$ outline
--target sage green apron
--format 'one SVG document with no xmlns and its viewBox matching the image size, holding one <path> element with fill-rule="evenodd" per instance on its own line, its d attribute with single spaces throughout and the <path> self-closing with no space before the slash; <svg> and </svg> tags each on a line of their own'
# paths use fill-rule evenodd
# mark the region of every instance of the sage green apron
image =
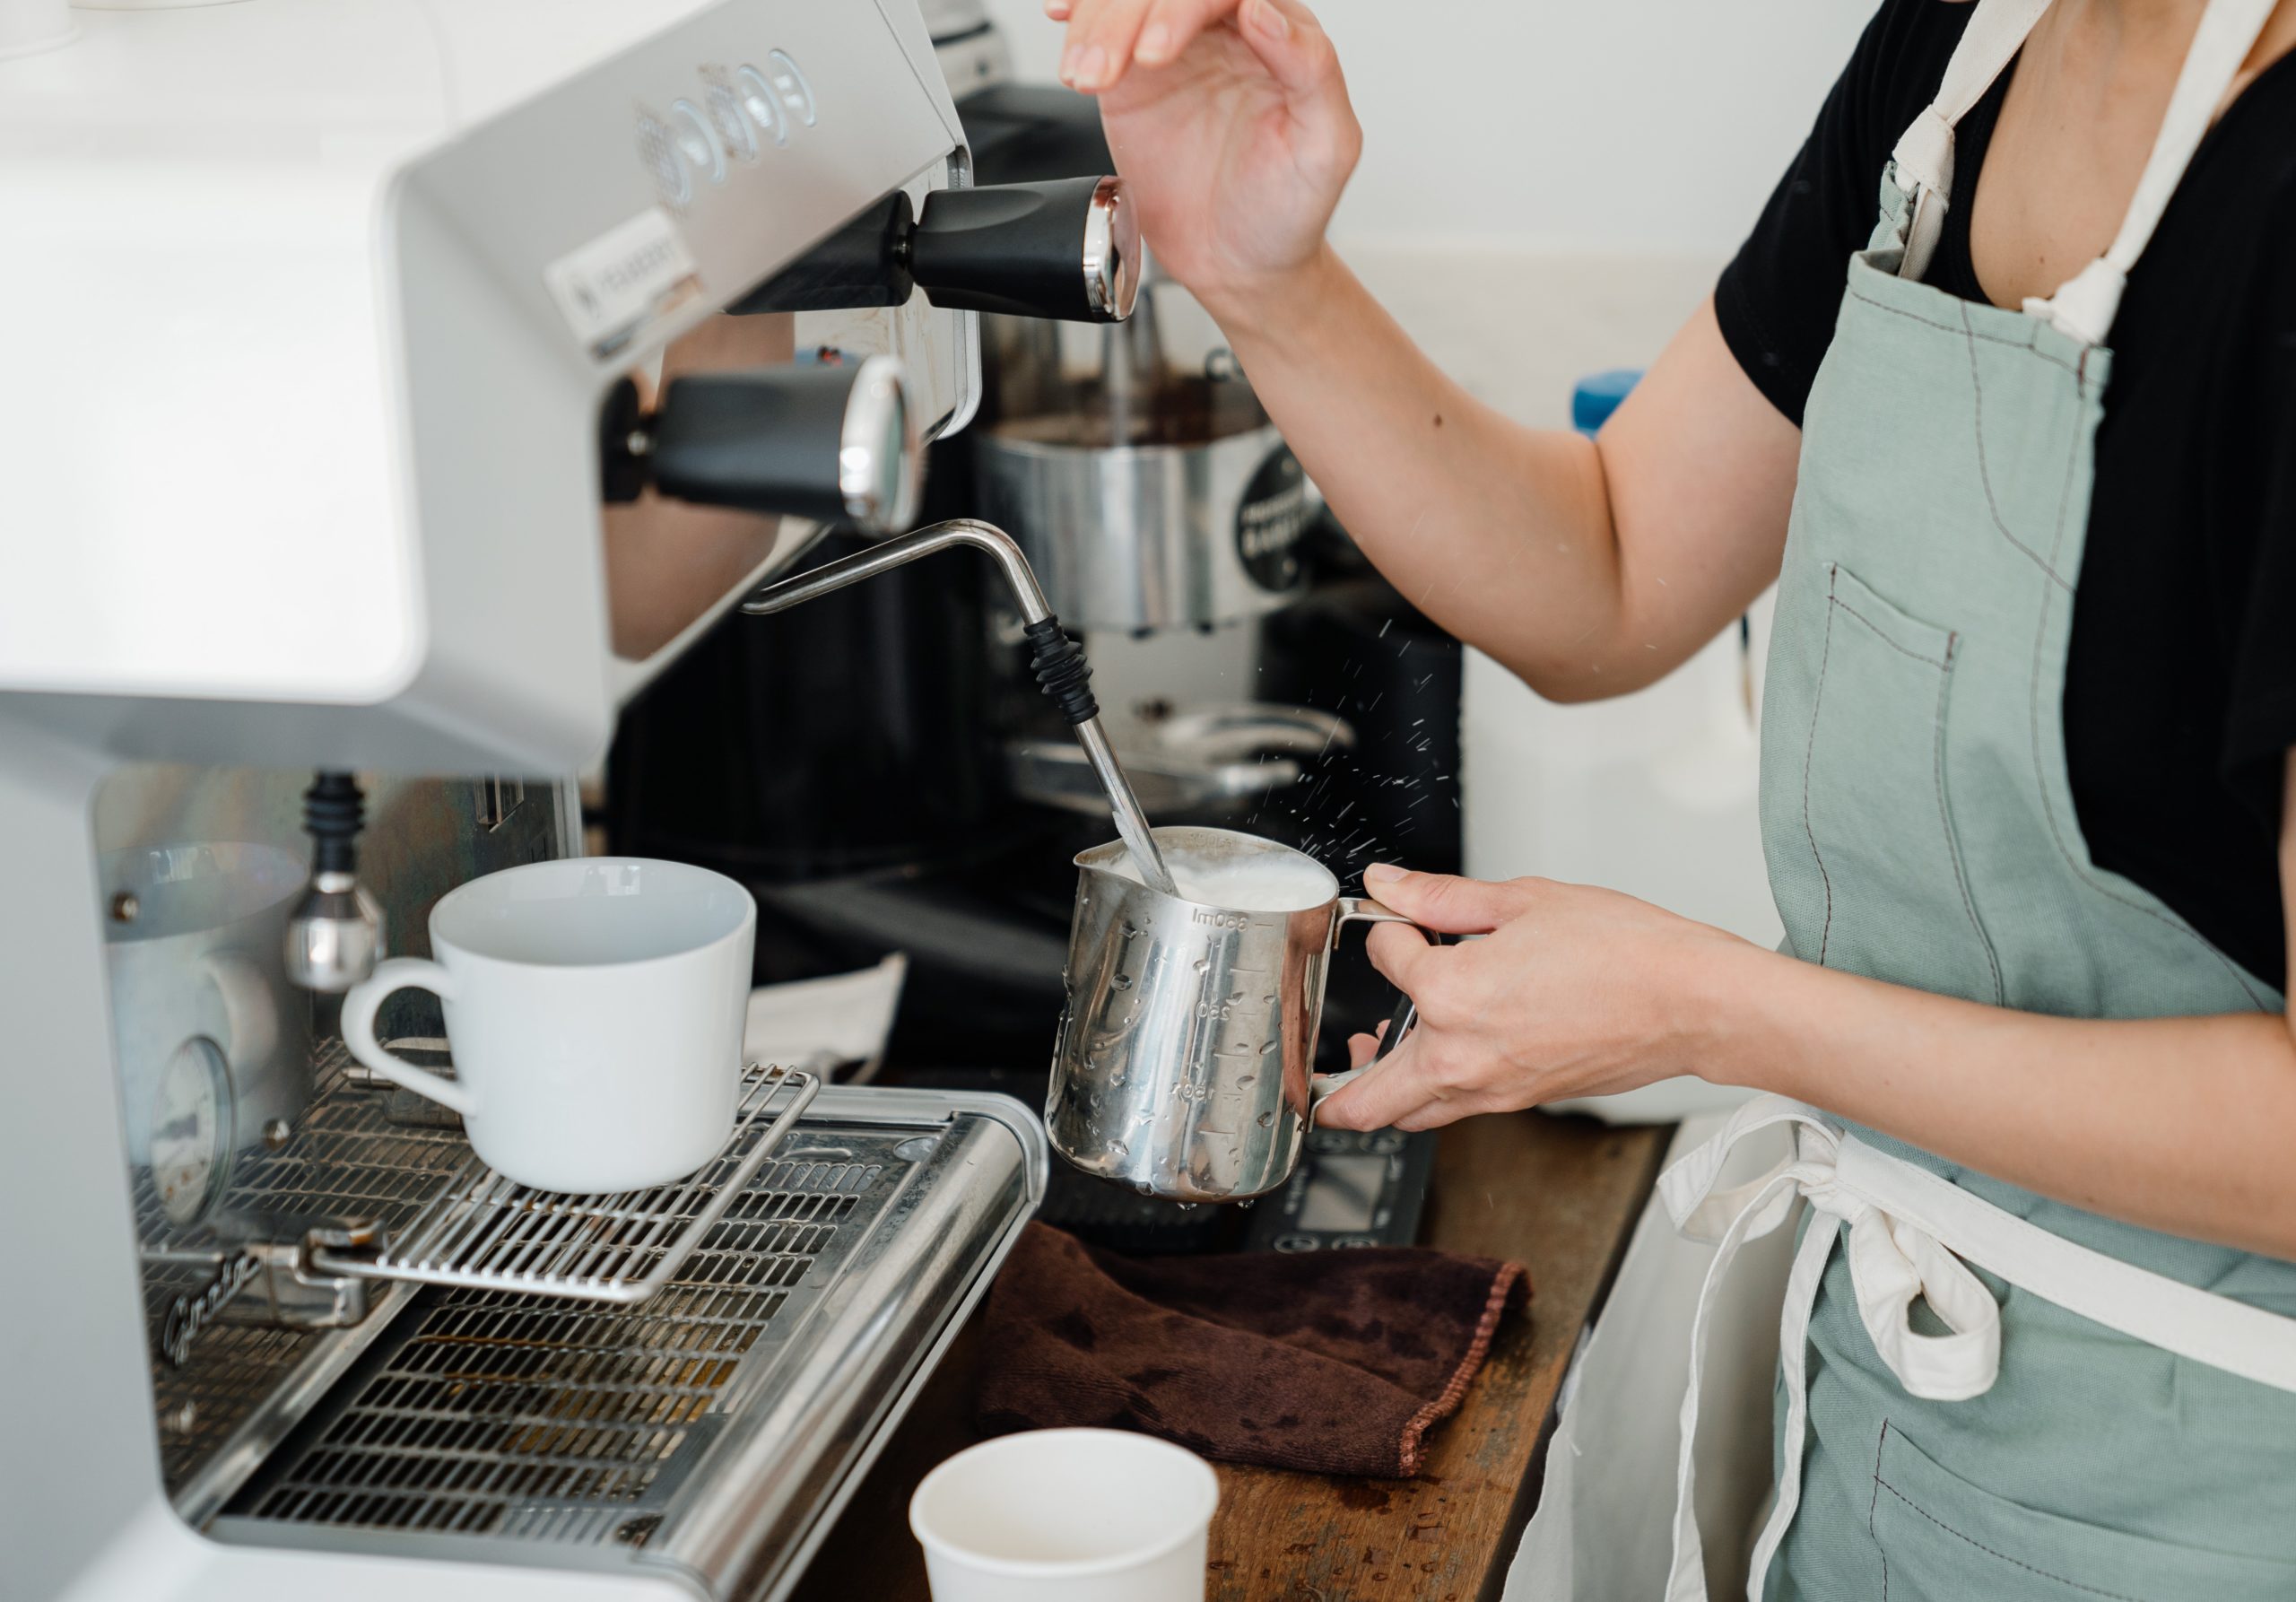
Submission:
<svg viewBox="0 0 2296 1602">
<path fill-rule="evenodd" d="M 2056 296 L 2017 311 L 1967 302 L 1920 282 L 1951 185 L 1952 126 L 2011 60 L 2047 0 L 1982 0 L 1937 100 L 1897 148 L 1871 246 L 1852 259 L 1835 337 L 1811 391 L 1763 709 L 1761 807 L 1766 859 L 1793 954 L 1826 966 L 2025 1012 L 2112 1019 L 2279 1009 L 2283 999 L 2145 890 L 2091 861 L 2068 786 L 2061 718 L 2066 661 L 2111 359 L 2104 342 L 2124 280 L 2263 22 L 2271 0 L 2212 0 L 2122 238 Z M 1778 1507 L 1755 1554 L 1752 1597 L 1900 1602 L 2291 1602 L 2296 1573 L 2296 1265 L 2147 1231 L 2048 1200 L 1799 1105 L 1765 1098 L 1665 1180 L 1666 1200 L 1686 1229 L 1723 1239 L 1715 1279 L 1740 1243 L 1811 1204 L 1782 1328 Z M 1718 1192 L 1721 1162 L 1740 1135 L 1772 1122 L 1797 1131 L 1797 1157 L 1752 1186 Z M 1697 1406 L 1694 1354 L 1670 1602 L 1703 1597 L 1686 1448 Z M 2180 1093 L 2170 1065 L 2157 1093 Z"/>
</svg>

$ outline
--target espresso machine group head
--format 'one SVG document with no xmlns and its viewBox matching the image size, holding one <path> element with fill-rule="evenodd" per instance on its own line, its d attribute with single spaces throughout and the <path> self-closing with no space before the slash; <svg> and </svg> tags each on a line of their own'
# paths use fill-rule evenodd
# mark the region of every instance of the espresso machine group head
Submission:
<svg viewBox="0 0 2296 1602">
<path fill-rule="evenodd" d="M 335 1036 L 338 994 L 384 954 L 422 954 L 430 906 L 476 875 L 583 849 L 575 777 L 601 755 L 623 707 L 756 588 L 794 567 L 831 523 L 899 531 L 912 515 L 923 445 L 963 428 L 981 398 L 978 309 L 1100 321 L 1128 311 L 1140 266 L 1129 208 L 1114 180 L 975 189 L 969 146 L 914 0 L 261 0 L 201 5 L 83 10 L 76 38 L 0 61 L 0 211 L 26 248 L 0 256 L 0 296 L 22 309 L 0 405 L 0 834 L 12 860 L 0 930 L 0 1205 L 22 1222 L 0 1338 L 0 1414 L 16 1468 L 0 1504 L 0 1595 L 23 1599 L 267 1596 L 770 1599 L 783 1594 L 1043 1189 L 1042 1128 L 1004 1097 L 832 1085 L 770 1119 L 787 1161 L 753 1144 L 632 1245 L 629 1276 L 521 1274 L 470 1245 L 543 1224 L 500 1199 L 451 1117 L 405 1104 L 350 1067 Z M 402 994 L 380 1020 L 401 1052 L 443 1052 L 435 1003 Z M 599 1230 L 625 1229 L 628 1198 L 590 1199 Z M 805 774 L 833 809 L 839 773 Z"/>
</svg>

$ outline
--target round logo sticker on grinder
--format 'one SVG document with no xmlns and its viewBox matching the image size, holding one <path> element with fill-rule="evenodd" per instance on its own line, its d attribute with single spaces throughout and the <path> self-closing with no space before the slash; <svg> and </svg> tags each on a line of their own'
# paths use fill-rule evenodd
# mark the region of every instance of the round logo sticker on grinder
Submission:
<svg viewBox="0 0 2296 1602">
<path fill-rule="evenodd" d="M 1277 592 L 1292 587 L 1300 578 L 1300 565 L 1295 548 L 1313 516 L 1303 470 L 1288 446 L 1278 446 L 1265 460 L 1246 486 L 1236 516 L 1235 535 L 1238 553 L 1246 572 L 1262 588 Z"/>
</svg>

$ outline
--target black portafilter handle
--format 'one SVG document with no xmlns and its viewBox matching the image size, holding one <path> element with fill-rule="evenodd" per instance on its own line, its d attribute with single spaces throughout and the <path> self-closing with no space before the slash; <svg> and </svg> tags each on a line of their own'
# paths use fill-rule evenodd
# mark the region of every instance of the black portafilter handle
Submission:
<svg viewBox="0 0 2296 1602">
<path fill-rule="evenodd" d="M 1140 283 L 1141 248 L 1136 217 L 1119 178 L 1102 176 L 934 191 L 918 209 L 902 192 L 878 203 L 730 309 L 738 313 L 806 311 L 901 305 L 916 287 L 937 308 L 1091 323 L 1119 322 L 1130 315 Z"/>
<path fill-rule="evenodd" d="M 610 503 L 632 501 L 649 484 L 667 497 L 683 501 L 883 529 L 904 527 L 914 515 L 923 458 L 900 364 L 891 356 L 873 355 L 854 365 L 788 366 L 684 375 L 667 383 L 650 415 L 640 408 L 634 386 L 626 379 L 610 393 L 601 413 L 602 493 Z"/>
</svg>

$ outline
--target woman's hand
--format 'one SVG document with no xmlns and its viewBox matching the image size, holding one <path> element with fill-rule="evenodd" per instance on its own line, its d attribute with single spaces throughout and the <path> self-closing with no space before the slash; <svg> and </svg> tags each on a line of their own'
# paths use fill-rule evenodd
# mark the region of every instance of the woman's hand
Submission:
<svg viewBox="0 0 2296 1602">
<path fill-rule="evenodd" d="M 1361 150 L 1361 135 L 1331 42 L 1300 0 L 1046 0 L 1048 15 L 1069 23 L 1061 75 L 1074 88 L 1100 96 L 1108 139 L 1158 262 L 1219 317 L 1241 312 L 1318 257 L 1326 225 Z"/>
<path fill-rule="evenodd" d="M 1323 1104 L 1318 1122 L 1335 1127 L 1424 1129 L 1476 1113 L 1514 1110 L 1565 1098 L 1622 1092 L 1674 1074 L 1697 1071 L 1701 995 L 1714 969 L 1761 953 L 1737 937 L 1611 891 L 1535 879 L 1494 883 L 1374 866 L 1366 873 L 1366 889 L 1386 905 L 1434 930 L 1486 937 L 1448 946 L 1431 946 L 1409 927 L 1381 924 L 1369 937 L 1374 964 L 1416 1001 L 1418 1024 L 1395 1052 Z M 1350 1042 L 1357 1067 L 1367 1062 L 1377 1042 L 1362 1034 Z"/>
</svg>

